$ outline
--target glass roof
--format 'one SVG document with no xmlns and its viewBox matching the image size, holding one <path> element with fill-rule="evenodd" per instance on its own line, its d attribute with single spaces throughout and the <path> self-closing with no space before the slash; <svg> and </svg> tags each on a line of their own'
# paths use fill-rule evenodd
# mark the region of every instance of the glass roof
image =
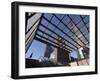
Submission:
<svg viewBox="0 0 100 81">
<path fill-rule="evenodd" d="M 49 44 L 55 47 L 61 48 L 66 50 L 71 51 L 75 50 L 81 47 L 88 46 L 89 44 L 89 15 L 82 15 L 68 14 L 64 14 L 48 13 L 35 13 L 27 12 L 26 15 L 26 24 L 27 22 L 25 30 L 26 35 L 25 33 L 26 38 L 25 41 L 26 49 L 27 51 L 30 46 L 30 43 L 31 45 L 33 39 L 41 41 L 41 42 Z"/>
</svg>

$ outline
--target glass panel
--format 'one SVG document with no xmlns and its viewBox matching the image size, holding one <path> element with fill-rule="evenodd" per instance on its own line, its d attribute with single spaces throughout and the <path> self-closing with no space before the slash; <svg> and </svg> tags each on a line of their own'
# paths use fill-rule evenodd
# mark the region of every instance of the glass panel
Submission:
<svg viewBox="0 0 100 81">
<path fill-rule="evenodd" d="M 58 36 L 56 34 L 52 33 L 51 36 L 55 37 L 57 39 Z"/>
<path fill-rule="evenodd" d="M 42 19 L 41 22 L 43 25 L 47 26 L 49 23 L 44 19 Z"/>
<path fill-rule="evenodd" d="M 54 30 L 56 28 L 51 24 L 49 24 L 48 27 L 49 29 Z"/>
<path fill-rule="evenodd" d="M 47 29 L 43 27 L 44 26 L 39 26 L 39 29 L 45 31 Z"/>
<path fill-rule="evenodd" d="M 70 21 L 70 20 L 66 15 L 62 20 L 63 23 L 67 25 Z"/>
<path fill-rule="evenodd" d="M 39 31 L 36 33 L 42 36 L 43 34 L 43 33 Z"/>
<path fill-rule="evenodd" d="M 84 35 L 89 34 L 88 31 L 84 31 L 83 33 Z"/>
<path fill-rule="evenodd" d="M 82 32 L 87 31 L 86 27 L 85 26 L 81 28 L 80 31 Z"/>
<path fill-rule="evenodd" d="M 74 19 L 76 16 L 77 15 L 71 14 L 68 15 L 72 18 L 70 19 Z"/>
<path fill-rule="evenodd" d="M 58 27 L 61 29 L 65 28 L 65 26 L 61 23 L 59 23 Z"/>
<path fill-rule="evenodd" d="M 77 27 L 75 25 L 71 30 L 74 32 L 78 31 Z"/>
<path fill-rule="evenodd" d="M 56 28 L 54 31 L 58 34 L 59 34 L 59 30 Z"/>
<path fill-rule="evenodd" d="M 74 23 L 76 24 L 81 21 L 81 20 L 80 16 L 76 16 L 73 20 Z"/>
<path fill-rule="evenodd" d="M 89 16 L 88 16 L 84 18 L 84 21 L 85 23 L 89 22 Z"/>
<path fill-rule="evenodd" d="M 54 16 L 51 21 L 51 22 L 57 26 L 60 21 Z"/>
<path fill-rule="evenodd" d="M 47 30 L 44 32 L 50 35 L 52 32 L 48 30 Z"/>
<path fill-rule="evenodd" d="M 70 36 L 71 36 L 75 35 L 71 32 L 66 33 Z"/>
<path fill-rule="evenodd" d="M 78 28 L 82 28 L 84 25 L 83 21 L 82 21 L 78 24 L 77 25 Z"/>
<path fill-rule="evenodd" d="M 71 29 L 76 26 L 73 24 L 75 23 L 71 22 L 66 26 L 69 26 L 67 27 Z"/>
<path fill-rule="evenodd" d="M 81 15 L 82 18 L 85 18 L 87 16 L 85 15 Z"/>
<path fill-rule="evenodd" d="M 89 28 L 89 23 L 86 24 L 87 28 Z"/>
<path fill-rule="evenodd" d="M 45 13 L 44 16 L 46 18 L 49 20 L 51 19 L 53 15 L 49 13 Z"/>
<path fill-rule="evenodd" d="M 48 38 L 49 36 L 45 34 L 43 34 L 43 37 Z"/>
<path fill-rule="evenodd" d="M 79 31 L 75 32 L 76 35 L 78 36 L 82 33 Z"/>
<path fill-rule="evenodd" d="M 60 19 L 62 19 L 64 16 L 64 14 L 54 14 Z"/>
</svg>

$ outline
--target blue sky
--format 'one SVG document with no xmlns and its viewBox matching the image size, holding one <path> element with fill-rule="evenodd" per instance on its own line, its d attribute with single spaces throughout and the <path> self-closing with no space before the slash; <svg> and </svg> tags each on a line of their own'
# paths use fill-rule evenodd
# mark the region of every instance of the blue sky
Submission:
<svg viewBox="0 0 100 81">
<path fill-rule="evenodd" d="M 30 58 L 28 57 L 32 54 L 30 53 L 33 53 L 32 59 L 37 59 L 42 56 L 44 55 L 46 45 L 45 44 L 35 40 L 34 39 L 31 45 L 26 54 L 26 58 Z"/>
</svg>

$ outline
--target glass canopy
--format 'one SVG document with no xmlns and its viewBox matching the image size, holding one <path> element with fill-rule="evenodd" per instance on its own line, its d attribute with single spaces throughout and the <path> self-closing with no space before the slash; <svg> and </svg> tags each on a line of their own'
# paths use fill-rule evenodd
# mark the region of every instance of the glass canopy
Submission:
<svg viewBox="0 0 100 81">
<path fill-rule="evenodd" d="M 25 46 L 26 52 L 27 52 L 34 39 L 50 45 L 57 48 L 61 48 L 70 52 L 78 49 L 82 47 L 89 46 L 89 15 L 67 14 L 45 13 L 36 13 L 26 12 L 26 19 L 25 36 Z"/>
</svg>

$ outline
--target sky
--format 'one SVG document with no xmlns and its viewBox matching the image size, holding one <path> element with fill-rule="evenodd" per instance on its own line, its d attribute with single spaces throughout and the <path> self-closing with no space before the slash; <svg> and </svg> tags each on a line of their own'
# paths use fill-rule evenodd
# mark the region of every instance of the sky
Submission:
<svg viewBox="0 0 100 81">
<path fill-rule="evenodd" d="M 27 57 L 28 59 L 33 52 L 33 55 L 31 59 L 38 59 L 42 56 L 44 56 L 45 49 L 46 45 L 45 44 L 35 40 L 34 39 L 31 45 L 26 54 L 26 59 Z"/>
</svg>

